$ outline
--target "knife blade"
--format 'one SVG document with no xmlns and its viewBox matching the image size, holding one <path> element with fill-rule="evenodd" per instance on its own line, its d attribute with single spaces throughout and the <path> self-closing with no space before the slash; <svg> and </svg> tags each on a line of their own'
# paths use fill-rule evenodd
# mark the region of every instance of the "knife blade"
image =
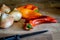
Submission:
<svg viewBox="0 0 60 40">
<path fill-rule="evenodd" d="M 44 31 L 40 31 L 27 34 L 21 35 L 20 34 L 20 38 L 28 37 L 34 35 L 41 34 L 49 31 L 47 30 L 42 30 Z"/>
</svg>

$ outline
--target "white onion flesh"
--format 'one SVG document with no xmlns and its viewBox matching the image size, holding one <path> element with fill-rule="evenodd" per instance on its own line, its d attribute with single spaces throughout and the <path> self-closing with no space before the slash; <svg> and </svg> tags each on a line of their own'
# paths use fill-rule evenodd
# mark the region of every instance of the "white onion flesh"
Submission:
<svg viewBox="0 0 60 40">
<path fill-rule="evenodd" d="M 2 15 L 1 20 L 5 20 L 9 15 L 5 13 L 2 13 Z"/>
</svg>

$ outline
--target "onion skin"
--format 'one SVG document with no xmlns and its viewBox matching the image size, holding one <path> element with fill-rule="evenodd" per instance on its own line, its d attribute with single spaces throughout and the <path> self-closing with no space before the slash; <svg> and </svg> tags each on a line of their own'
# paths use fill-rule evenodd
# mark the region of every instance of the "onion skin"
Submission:
<svg viewBox="0 0 60 40">
<path fill-rule="evenodd" d="M 0 12 L 0 17 L 2 14 L 0 10 Z"/>
<path fill-rule="evenodd" d="M 11 16 L 6 17 L 4 20 L 1 20 L 1 28 L 7 28 L 11 27 L 11 26 L 13 23 L 14 22 L 14 18 Z"/>
<path fill-rule="evenodd" d="M 18 21 L 22 18 L 22 14 L 15 8 L 10 14 L 12 17 L 13 15 L 14 21 Z"/>
<path fill-rule="evenodd" d="M 1 11 L 7 13 L 9 13 L 11 10 L 9 7 L 4 4 L 3 4 L 1 8 Z"/>
</svg>

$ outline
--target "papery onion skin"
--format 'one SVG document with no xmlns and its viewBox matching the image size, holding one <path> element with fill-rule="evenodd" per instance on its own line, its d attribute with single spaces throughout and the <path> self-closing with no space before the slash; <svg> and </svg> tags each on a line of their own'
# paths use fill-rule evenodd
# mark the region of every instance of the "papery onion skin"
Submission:
<svg viewBox="0 0 60 40">
<path fill-rule="evenodd" d="M 3 28 L 7 28 L 11 27 L 11 26 L 14 22 L 14 18 L 11 16 L 9 16 L 1 20 L 1 26 L 0 27 Z"/>
<path fill-rule="evenodd" d="M 1 11 L 7 13 L 9 13 L 11 11 L 10 7 L 9 7 L 4 4 L 3 4 L 1 8 Z"/>
<path fill-rule="evenodd" d="M 14 17 L 14 21 L 18 21 L 22 18 L 22 14 L 16 9 L 15 9 L 9 14 Z"/>
<path fill-rule="evenodd" d="M 0 17 L 2 14 L 0 10 L 0 12 Z"/>
</svg>

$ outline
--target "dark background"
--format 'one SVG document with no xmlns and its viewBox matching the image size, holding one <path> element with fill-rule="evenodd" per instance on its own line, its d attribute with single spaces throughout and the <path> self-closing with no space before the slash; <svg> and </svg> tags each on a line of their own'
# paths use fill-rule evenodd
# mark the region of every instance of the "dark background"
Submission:
<svg viewBox="0 0 60 40">
<path fill-rule="evenodd" d="M 60 0 L 0 0 L 0 6 L 1 8 L 2 4 L 6 4 L 8 6 L 12 9 L 16 7 L 17 7 L 27 4 L 33 4 L 37 6 L 39 7 L 37 8 L 39 8 L 41 13 L 44 15 L 49 15 L 58 19 L 60 18 Z"/>
</svg>

